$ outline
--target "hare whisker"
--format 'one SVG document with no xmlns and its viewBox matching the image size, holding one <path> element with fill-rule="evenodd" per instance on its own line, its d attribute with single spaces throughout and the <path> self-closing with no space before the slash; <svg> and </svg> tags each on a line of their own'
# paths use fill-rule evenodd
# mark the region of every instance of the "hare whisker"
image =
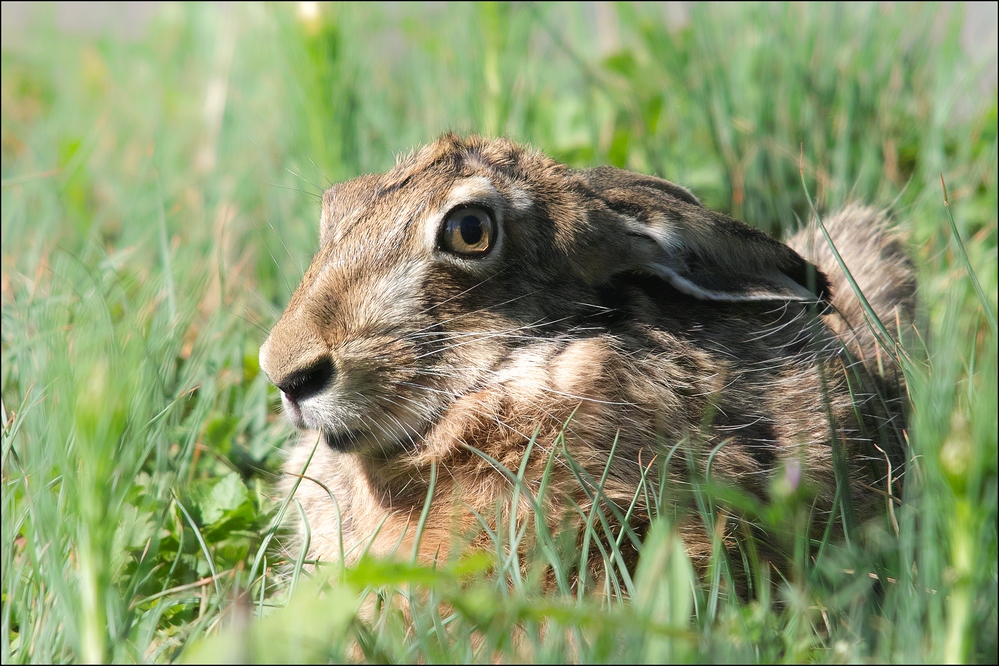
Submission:
<svg viewBox="0 0 999 666">
<path fill-rule="evenodd" d="M 615 401 L 603 400 L 566 392 L 557 390 L 549 387 L 543 387 L 543 390 L 549 393 L 578 400 L 589 403 L 617 406 L 622 406 L 637 407 L 638 403 L 627 401 Z"/>
<path fill-rule="evenodd" d="M 494 339 L 510 338 L 510 336 L 504 332 L 498 332 L 496 333 L 485 333 L 468 340 L 448 345 L 440 349 L 433 350 L 415 356 L 413 360 L 417 360 L 428 357 L 449 352 L 461 347 L 478 342 Z"/>
<path fill-rule="evenodd" d="M 429 329 L 446 325 L 463 318 L 483 313 L 493 313 L 492 308 L 511 304 L 540 292 L 542 290 L 536 290 L 518 295 L 501 302 L 485 307 L 477 308 L 460 314 L 450 318 L 436 321 L 412 332 L 417 333 L 425 331 Z"/>
<path fill-rule="evenodd" d="M 506 268 L 481 280 L 472 286 L 454 295 L 421 310 L 418 314 L 423 315 L 428 313 L 439 307 L 456 300 L 464 296 L 505 272 Z"/>
</svg>

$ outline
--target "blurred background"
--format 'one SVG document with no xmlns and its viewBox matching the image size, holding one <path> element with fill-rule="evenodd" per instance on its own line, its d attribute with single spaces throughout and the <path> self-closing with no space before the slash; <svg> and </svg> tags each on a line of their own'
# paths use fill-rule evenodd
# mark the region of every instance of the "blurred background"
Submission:
<svg viewBox="0 0 999 666">
<path fill-rule="evenodd" d="M 396 157 L 449 131 L 510 136 L 576 167 L 610 164 L 658 175 L 688 187 L 705 203 L 780 237 L 811 216 L 853 200 L 891 208 L 919 264 L 928 351 L 933 369 L 916 388 L 915 446 L 929 467 L 926 498 L 907 548 L 925 576 L 912 590 L 948 585 L 952 595 L 921 596 L 884 627 L 885 644 L 870 642 L 841 658 L 942 659 L 996 654 L 995 354 L 997 163 L 996 4 L 400 3 L 333 4 L 2 3 L 0 140 L 2 163 L 3 628 L 0 638 L 6 662 L 169 658 L 192 637 L 216 631 L 240 589 L 264 603 L 283 589 L 268 531 L 274 515 L 273 475 L 290 432 L 278 413 L 278 397 L 257 368 L 257 351 L 316 249 L 320 193 L 331 183 L 393 166 Z M 941 638 L 955 607 L 957 644 Z M 806 651 L 780 654 L 792 660 L 826 658 Z"/>
<path fill-rule="evenodd" d="M 180 157 L 186 174 L 160 173 L 162 193 L 176 206 L 186 207 L 207 189 L 182 182 L 185 176 L 225 180 L 271 201 L 281 187 L 314 194 L 330 183 L 390 166 L 395 156 L 450 130 L 504 135 L 533 144 L 576 167 L 609 163 L 662 176 L 692 188 L 708 204 L 778 235 L 809 212 L 799 175 L 799 155 L 821 210 L 850 199 L 911 205 L 942 170 L 968 168 L 961 126 L 989 134 L 996 89 L 996 9 L 994 3 L 936 6 L 867 5 L 712 7 L 690 3 L 545 5 L 527 3 L 472 5 L 387 3 L 367 8 L 304 2 L 283 7 L 133 3 L 3 3 L 4 101 L 4 169 L 59 170 L 71 154 L 81 161 L 76 177 L 102 171 L 90 194 L 107 196 L 125 184 L 110 175 L 148 183 L 149 168 Z M 293 205 L 294 216 L 233 209 L 227 215 L 256 217 L 231 226 L 238 234 L 266 222 L 297 238 L 304 209 Z M 29 141 L 25 130 L 56 113 L 47 142 Z M 114 236 L 116 220 L 92 220 L 98 228 Z M 249 241 L 236 238 L 237 253 Z"/>
</svg>

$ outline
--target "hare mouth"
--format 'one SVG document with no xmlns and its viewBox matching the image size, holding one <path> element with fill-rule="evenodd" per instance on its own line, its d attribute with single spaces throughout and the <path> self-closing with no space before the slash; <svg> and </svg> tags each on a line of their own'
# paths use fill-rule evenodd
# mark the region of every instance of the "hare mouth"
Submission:
<svg viewBox="0 0 999 666">
<path fill-rule="evenodd" d="M 392 438 L 384 436 L 379 437 L 367 431 L 361 430 L 351 430 L 339 432 L 323 430 L 323 441 L 333 450 L 340 453 L 344 453 L 364 451 L 386 454 L 392 454 L 403 448 L 402 439 L 407 435 L 403 435 L 398 438 Z"/>
<path fill-rule="evenodd" d="M 407 450 L 412 450 L 418 443 L 424 439 L 428 431 L 432 426 L 431 422 L 417 425 L 407 424 L 406 428 L 396 431 L 386 429 L 380 433 L 365 429 L 358 429 L 334 430 L 330 428 L 321 428 L 322 436 L 327 446 L 334 451 L 341 453 L 358 452 L 365 452 L 379 456 L 392 456 Z"/>
<path fill-rule="evenodd" d="M 355 450 L 370 438 L 369 434 L 360 430 L 351 430 L 340 432 L 324 429 L 323 432 L 323 439 L 328 446 L 335 451 L 343 453 Z"/>
</svg>

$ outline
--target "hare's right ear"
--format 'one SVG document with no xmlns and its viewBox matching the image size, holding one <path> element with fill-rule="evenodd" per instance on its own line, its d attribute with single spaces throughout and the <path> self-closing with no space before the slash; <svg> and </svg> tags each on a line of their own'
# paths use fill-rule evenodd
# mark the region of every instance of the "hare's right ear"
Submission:
<svg viewBox="0 0 999 666">
<path fill-rule="evenodd" d="M 325 191 L 322 198 L 322 207 L 320 219 L 320 245 L 337 238 L 337 234 L 369 207 L 378 194 L 381 174 L 370 174 L 358 177 L 352 180 L 336 184 Z"/>
<path fill-rule="evenodd" d="M 680 291 L 701 300 L 716 301 L 828 301 L 831 295 L 826 276 L 790 248 L 741 222 L 706 209 L 685 189 L 663 180 L 616 169 L 602 168 L 580 173 L 589 186 L 591 222 L 587 234 L 596 236 L 585 241 L 588 266 L 581 267 L 590 280 L 608 280 L 621 273 L 634 272 L 657 275 Z"/>
</svg>

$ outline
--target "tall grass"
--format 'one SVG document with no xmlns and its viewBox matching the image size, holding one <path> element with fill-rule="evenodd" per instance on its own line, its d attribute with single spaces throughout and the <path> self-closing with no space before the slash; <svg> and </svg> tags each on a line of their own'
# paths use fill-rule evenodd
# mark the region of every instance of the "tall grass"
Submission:
<svg viewBox="0 0 999 666">
<path fill-rule="evenodd" d="M 355 659 L 441 662 L 521 658 L 542 661 L 997 661 L 997 389 L 996 312 L 997 101 L 959 44 L 962 8 L 913 5 L 693 6 L 683 21 L 654 6 L 484 5 L 331 7 L 307 17 L 294 6 L 163 6 L 140 42 L 60 33 L 45 5 L 21 39 L 5 41 L 2 53 L 2 625 L 0 653 L 5 662 Z M 730 570 L 720 552 L 703 578 L 692 573 L 665 499 L 633 578 L 588 581 L 595 594 L 550 590 L 509 554 L 518 526 L 495 533 L 496 549 L 439 566 L 365 560 L 356 567 L 311 577 L 275 526 L 299 509 L 273 489 L 281 448 L 292 435 L 256 362 L 257 350 L 316 248 L 318 197 L 328 183 L 388 167 L 402 153 L 450 129 L 504 135 L 533 144 L 574 166 L 613 164 L 657 174 L 691 187 L 705 203 L 780 236 L 810 215 L 809 191 L 820 214 L 852 199 L 891 207 L 910 240 L 921 273 L 922 337 L 909 344 L 910 450 L 904 497 L 863 549 L 833 542 L 813 561 L 792 494 L 760 516 L 789 527 L 794 573 L 776 584 L 745 542 L 756 593 L 748 602 L 728 593 Z M 535 557 L 556 569 L 573 554 L 554 534 Z M 599 516 L 592 514 L 592 549 L 608 547 Z"/>
</svg>

